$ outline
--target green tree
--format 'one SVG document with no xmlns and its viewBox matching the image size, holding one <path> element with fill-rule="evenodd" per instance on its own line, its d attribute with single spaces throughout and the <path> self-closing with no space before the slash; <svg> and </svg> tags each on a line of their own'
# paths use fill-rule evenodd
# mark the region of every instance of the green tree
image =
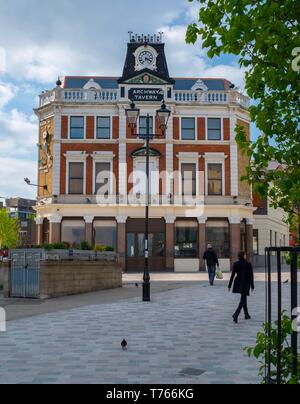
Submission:
<svg viewBox="0 0 300 404">
<path fill-rule="evenodd" d="M 299 28 L 300 6 L 299 0 L 197 0 L 199 4 L 199 24 L 193 23 L 188 27 L 186 39 L 188 43 L 196 43 L 197 39 L 201 38 L 203 47 L 208 49 L 209 58 L 218 57 L 221 53 L 237 55 L 241 67 L 246 68 L 246 90 L 249 96 L 255 101 L 250 110 L 251 117 L 262 134 L 255 142 L 249 142 L 242 127 L 237 127 L 237 140 L 240 146 L 249 156 L 252 162 L 247 171 L 247 175 L 244 179 L 249 181 L 254 186 L 254 190 L 264 197 L 268 194 L 275 208 L 282 207 L 291 217 L 300 207 L 300 105 L 299 101 L 300 87 L 300 58 L 296 57 L 300 50 Z M 267 171 L 268 165 L 271 160 L 275 160 L 285 168 L 277 171 Z M 300 214 L 297 219 L 300 223 Z"/>
<path fill-rule="evenodd" d="M 14 248 L 17 246 L 19 234 L 19 224 L 18 219 L 12 218 L 10 217 L 9 212 L 5 209 L 0 209 L 0 248 Z"/>
</svg>

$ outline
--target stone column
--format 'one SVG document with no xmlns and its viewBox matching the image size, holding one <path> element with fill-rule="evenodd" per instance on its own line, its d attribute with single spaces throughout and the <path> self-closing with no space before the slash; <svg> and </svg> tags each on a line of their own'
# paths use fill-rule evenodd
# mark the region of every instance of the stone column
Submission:
<svg viewBox="0 0 300 404">
<path fill-rule="evenodd" d="M 240 252 L 241 246 L 241 221 L 240 217 L 231 217 L 229 218 L 230 226 L 230 247 L 231 255 L 230 253 L 231 261 L 231 265 L 238 260 L 238 253 Z"/>
<path fill-rule="evenodd" d="M 199 226 L 199 266 L 200 272 L 206 271 L 206 264 L 204 260 L 203 261 L 203 256 L 206 249 L 206 227 L 207 217 L 200 217 L 198 218 Z"/>
<path fill-rule="evenodd" d="M 175 241 L 175 223 L 176 217 L 174 216 L 167 216 L 165 217 L 166 225 L 166 270 L 174 272 L 175 268 L 175 253 L 174 249 Z"/>
<path fill-rule="evenodd" d="M 59 215 L 53 215 L 48 217 L 50 225 L 49 230 L 49 243 L 52 244 L 60 243 L 61 241 L 61 225 L 62 217 Z"/>
<path fill-rule="evenodd" d="M 36 223 L 36 244 L 40 246 L 43 245 L 43 228 L 44 218 L 42 217 L 37 217 L 35 221 Z"/>
<path fill-rule="evenodd" d="M 253 231 L 254 219 L 247 219 L 246 231 L 247 237 L 247 252 L 246 250 L 247 255 L 247 259 L 251 262 L 253 262 Z"/>
<path fill-rule="evenodd" d="M 84 216 L 85 224 L 85 241 L 87 241 L 91 247 L 92 245 L 93 247 L 93 226 L 94 216 Z"/>
<path fill-rule="evenodd" d="M 124 215 L 122 217 L 121 215 L 116 217 L 117 223 L 118 223 L 117 234 L 117 245 L 118 261 L 122 266 L 122 270 L 125 271 L 126 267 L 126 225 L 127 219 L 128 217 Z"/>
</svg>

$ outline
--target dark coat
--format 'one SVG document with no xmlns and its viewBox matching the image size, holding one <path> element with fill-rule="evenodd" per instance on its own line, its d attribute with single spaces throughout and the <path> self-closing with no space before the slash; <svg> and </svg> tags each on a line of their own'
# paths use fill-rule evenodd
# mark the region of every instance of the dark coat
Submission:
<svg viewBox="0 0 300 404">
<path fill-rule="evenodd" d="M 254 276 L 253 269 L 251 263 L 250 263 L 244 259 L 239 261 L 234 264 L 232 274 L 229 285 L 230 290 L 234 281 L 233 293 L 238 294 L 250 296 L 250 288 L 254 291 Z"/>
<path fill-rule="evenodd" d="M 218 256 L 217 258 L 217 253 L 211 248 L 204 253 L 203 259 L 206 260 L 207 264 L 208 267 L 213 266 L 219 265 Z"/>
</svg>

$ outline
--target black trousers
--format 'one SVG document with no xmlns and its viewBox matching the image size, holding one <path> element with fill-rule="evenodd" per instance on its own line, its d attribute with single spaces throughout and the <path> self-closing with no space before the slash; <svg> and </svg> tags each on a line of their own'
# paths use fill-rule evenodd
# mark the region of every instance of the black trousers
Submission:
<svg viewBox="0 0 300 404">
<path fill-rule="evenodd" d="M 250 315 L 249 314 L 247 303 L 247 295 L 241 295 L 241 300 L 239 305 L 234 315 L 235 318 L 238 318 L 243 309 L 246 317 Z"/>
</svg>

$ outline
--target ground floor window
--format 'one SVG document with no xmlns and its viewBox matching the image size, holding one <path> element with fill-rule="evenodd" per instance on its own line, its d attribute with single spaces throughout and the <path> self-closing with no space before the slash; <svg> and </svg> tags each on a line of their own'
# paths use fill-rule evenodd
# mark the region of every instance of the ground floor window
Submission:
<svg viewBox="0 0 300 404">
<path fill-rule="evenodd" d="M 94 223 L 95 245 L 99 246 L 108 247 L 116 251 L 117 245 L 117 225 L 115 221 L 104 221 L 99 220 L 94 222 Z"/>
<path fill-rule="evenodd" d="M 62 223 L 62 241 L 68 243 L 72 246 L 79 246 L 81 242 L 85 240 L 85 221 L 83 220 L 64 220 Z"/>
<path fill-rule="evenodd" d="M 218 258 L 222 259 L 226 259 L 230 258 L 230 240 L 229 225 L 228 221 L 214 221 L 212 220 L 207 222 L 206 227 L 206 240 L 207 244 L 211 244 L 217 253 L 218 254 Z"/>
<path fill-rule="evenodd" d="M 175 227 L 175 258 L 198 258 L 198 221 L 177 221 Z"/>
</svg>

